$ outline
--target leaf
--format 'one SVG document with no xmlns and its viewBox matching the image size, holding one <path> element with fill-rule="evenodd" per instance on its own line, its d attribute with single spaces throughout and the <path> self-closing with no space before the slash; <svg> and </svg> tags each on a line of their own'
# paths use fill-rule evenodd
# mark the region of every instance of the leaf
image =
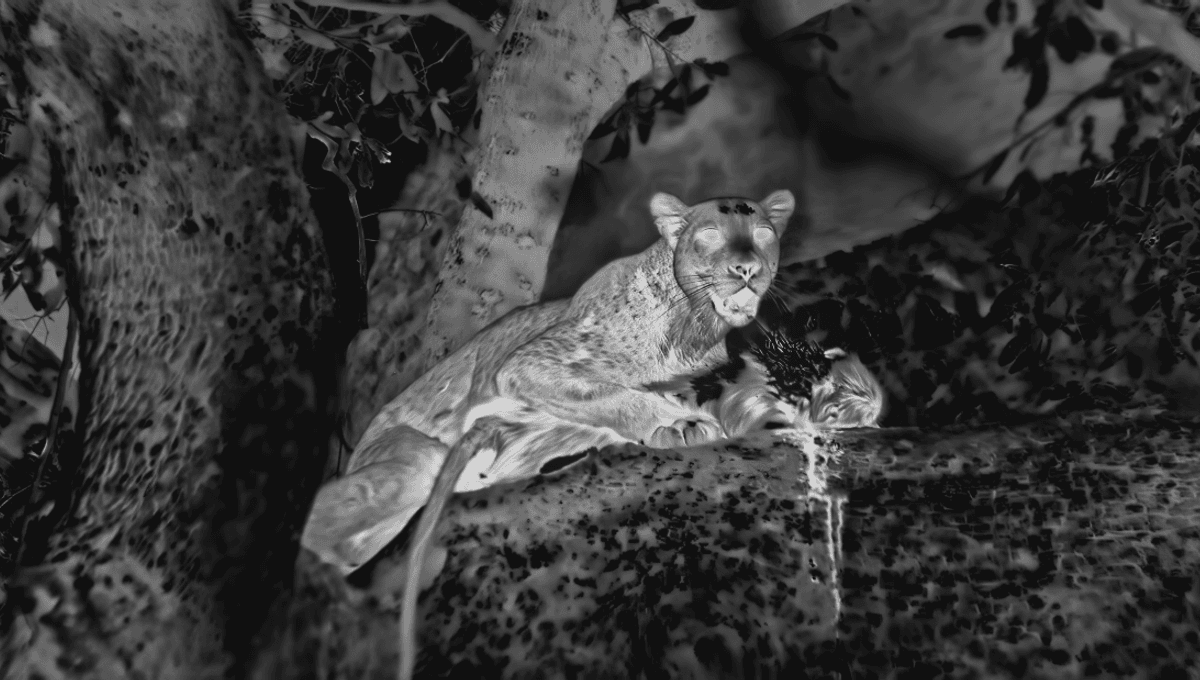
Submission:
<svg viewBox="0 0 1200 680">
<path fill-rule="evenodd" d="M 1075 45 L 1070 35 L 1060 23 L 1050 28 L 1047 34 L 1047 40 L 1058 55 L 1061 61 L 1068 64 L 1073 63 L 1078 55 Z"/>
<path fill-rule="evenodd" d="M 1152 285 L 1134 297 L 1130 302 L 1130 306 L 1135 316 L 1142 317 L 1146 315 L 1159 301 L 1159 291 L 1157 285 Z"/>
<path fill-rule="evenodd" d="M 1163 53 L 1156 48 L 1144 47 L 1131 50 L 1122 54 L 1111 62 L 1104 80 L 1115 80 L 1131 72 L 1163 59 Z"/>
<path fill-rule="evenodd" d="M 1101 35 L 1099 43 L 1101 50 L 1108 55 L 1114 55 L 1118 52 L 1120 47 L 1117 35 L 1113 32 L 1107 32 Z"/>
<path fill-rule="evenodd" d="M 999 355 L 998 360 L 999 365 L 1006 366 L 1014 362 L 1018 355 L 1029 347 L 1031 336 L 1030 329 L 1023 324 L 1018 329 L 1014 336 L 1008 341 L 1002 349 Z"/>
<path fill-rule="evenodd" d="M 834 94 L 846 101 L 851 101 L 851 94 L 843 88 L 830 76 L 826 76 L 825 80 L 826 80 Z"/>
<path fill-rule="evenodd" d="M 998 171 L 1005 161 L 1011 149 L 1006 149 L 1001 152 L 992 158 L 984 169 L 982 176 L 982 182 L 985 184 L 989 182 Z"/>
<path fill-rule="evenodd" d="M 378 105 L 386 95 L 390 93 L 411 92 L 416 91 L 418 87 L 416 78 L 403 55 L 397 54 L 385 49 L 373 50 L 375 57 L 372 69 L 371 95 L 373 104 Z M 384 89 L 382 94 L 378 93 L 378 88 Z"/>
<path fill-rule="evenodd" d="M 1200 125 L 1200 108 L 1186 115 L 1179 125 L 1173 136 L 1176 146 L 1183 146 L 1191 137 Z"/>
<path fill-rule="evenodd" d="M 1043 53 L 1044 49 L 1044 40 L 1040 34 L 1031 35 L 1026 29 L 1022 28 L 1015 31 L 1012 37 L 1012 52 L 1003 65 L 1004 70 L 1020 67 L 1028 68 L 1036 61 L 1044 59 Z"/>
<path fill-rule="evenodd" d="M 440 131 L 453 134 L 455 130 L 452 123 L 442 107 L 442 103 L 435 103 L 430 109 L 436 128 Z"/>
<path fill-rule="evenodd" d="M 1012 364 L 1009 368 L 1009 373 L 1015 375 L 1021 371 L 1034 366 L 1039 357 L 1041 345 L 1037 340 L 1031 330 L 1030 341 L 1025 350 L 1018 353 Z"/>
<path fill-rule="evenodd" d="M 637 125 L 637 131 L 639 140 L 641 144 L 645 145 L 648 141 L 650 137 L 650 133 L 653 127 L 655 119 L 655 110 L 649 109 L 645 114 L 640 116 Z"/>
<path fill-rule="evenodd" d="M 984 321 L 984 327 L 991 327 L 1009 320 L 1021 308 L 1027 307 L 1027 303 L 1024 298 L 1027 291 L 1027 279 L 1021 279 L 1008 287 L 996 297 Z"/>
<path fill-rule="evenodd" d="M 838 51 L 839 45 L 835 39 L 829 35 L 824 33 L 809 31 L 788 31 L 776 38 L 775 42 L 795 42 L 814 39 L 818 40 L 824 48 L 830 51 Z"/>
<path fill-rule="evenodd" d="M 944 38 L 948 39 L 982 37 L 986 34 L 984 27 L 977 24 L 966 24 L 950 29 L 944 33 Z"/>
<path fill-rule="evenodd" d="M 657 0 L 619 0 L 616 10 L 620 13 L 626 14 L 648 8 L 657 3 Z"/>
<path fill-rule="evenodd" d="M 944 345 L 954 340 L 962 329 L 963 324 L 957 315 L 947 310 L 935 299 L 925 295 L 918 295 L 913 312 L 913 347 L 920 350 L 933 349 Z"/>
<path fill-rule="evenodd" d="M 665 97 L 662 103 L 662 109 L 680 114 L 684 114 L 686 107 L 684 99 L 680 97 Z"/>
<path fill-rule="evenodd" d="M 1048 65 L 1043 58 L 1031 64 L 1031 78 L 1030 85 L 1025 97 L 1024 101 L 1025 111 L 1031 110 L 1041 103 L 1048 90 L 1049 72 Z"/>
<path fill-rule="evenodd" d="M 681 83 L 681 79 L 677 77 L 670 80 L 661 88 L 656 91 L 649 104 L 652 107 L 670 95 Z"/>
<path fill-rule="evenodd" d="M 374 68 L 372 71 L 370 86 L 370 100 L 373 106 L 377 106 L 388 96 L 389 92 L 380 68 Z M 380 60 L 377 58 L 375 62 L 377 66 Z"/>
<path fill-rule="evenodd" d="M 609 119 L 601 121 L 588 137 L 589 141 L 603 137 L 616 131 L 617 129 L 614 121 L 617 116 L 613 115 Z"/>
<path fill-rule="evenodd" d="M 691 27 L 695 20 L 695 15 L 674 20 L 666 25 L 657 35 L 655 39 L 661 42 L 683 33 Z"/>
<path fill-rule="evenodd" d="M 839 47 L 838 43 L 830 35 L 823 33 L 818 33 L 816 37 L 828 51 L 837 51 Z"/>
<path fill-rule="evenodd" d="M 490 219 L 492 219 L 494 215 L 493 211 L 487 202 L 479 193 L 472 191 L 470 195 L 470 201 L 474 207 Z"/>
<path fill-rule="evenodd" d="M 1164 337 L 1159 337 L 1155 355 L 1159 363 L 1159 373 L 1164 374 L 1170 373 L 1184 352 L 1177 352 L 1171 341 Z"/>
<path fill-rule="evenodd" d="M 988 22 L 994 26 L 998 26 L 1000 21 L 1001 0 L 990 0 L 985 8 L 985 16 Z"/>
<path fill-rule="evenodd" d="M 703 71 L 707 77 L 711 79 L 716 77 L 729 75 L 729 67 L 727 63 L 723 62 L 709 62 L 703 58 L 699 58 L 692 62 L 692 63 Z"/>
<path fill-rule="evenodd" d="M 628 129 L 622 129 L 617 132 L 614 138 L 609 152 L 601 162 L 604 163 L 609 161 L 622 159 L 628 156 L 630 149 L 630 142 Z"/>
<path fill-rule="evenodd" d="M 1037 196 L 1041 188 L 1040 184 L 1028 169 L 1023 169 L 1015 176 L 1008 189 L 1002 202 L 1004 204 L 1008 204 L 1015 198 L 1024 203 Z"/>
<path fill-rule="evenodd" d="M 363 189 L 370 189 L 373 185 L 374 176 L 371 167 L 371 163 L 360 160 L 354 163 L 357 179 L 356 185 Z"/>
<path fill-rule="evenodd" d="M 1136 380 L 1141 377 L 1143 370 L 1143 360 L 1134 353 L 1130 353 L 1125 356 L 1127 365 L 1127 369 L 1130 377 Z"/>
<path fill-rule="evenodd" d="M 1063 23 L 1064 28 L 1071 39 L 1075 47 L 1080 53 L 1085 54 L 1092 52 L 1096 46 L 1096 40 L 1090 28 L 1077 16 L 1069 16 Z"/>
<path fill-rule="evenodd" d="M 1098 365 L 1095 370 L 1101 373 L 1110 368 L 1124 357 L 1124 353 L 1120 351 L 1114 346 L 1110 344 L 1105 347 L 1106 356 Z"/>
<path fill-rule="evenodd" d="M 301 40 L 321 50 L 331 51 L 338 48 L 338 44 L 326 35 L 315 31 L 300 27 L 294 27 L 292 30 Z"/>
<path fill-rule="evenodd" d="M 709 93 L 710 86 L 706 84 L 687 95 L 686 100 L 686 106 L 693 106 L 701 101 Z"/>
</svg>

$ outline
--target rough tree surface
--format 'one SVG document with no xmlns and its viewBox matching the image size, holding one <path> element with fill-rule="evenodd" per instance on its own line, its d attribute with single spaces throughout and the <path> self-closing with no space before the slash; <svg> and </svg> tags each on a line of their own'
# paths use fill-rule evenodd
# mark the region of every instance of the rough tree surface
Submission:
<svg viewBox="0 0 1200 680">
<path fill-rule="evenodd" d="M 27 119 L 55 171 L 53 199 L 63 216 L 80 337 L 81 438 L 59 448 L 66 469 L 48 522 L 34 524 L 3 620 L 0 676 L 53 678 L 217 678 L 245 660 L 271 600 L 290 584 L 298 531 L 325 460 L 332 361 L 320 338 L 331 304 L 327 265 L 288 133 L 289 121 L 235 26 L 232 3 L 170 0 L 149 4 L 126 0 L 7 2 L 3 8 L 5 58 L 26 80 Z"/>
<path fill-rule="evenodd" d="M 888 677 L 973 673 L 992 678 L 1179 677 L 1200 663 L 1200 463 L 1200 421 L 1153 415 L 1082 413 L 1006 427 L 951 428 L 927 432 L 905 429 L 852 432 L 813 441 L 787 433 L 675 452 L 623 445 L 592 452 L 571 467 L 534 480 L 455 496 L 444 520 L 445 567 L 420 602 L 424 624 L 417 676 L 570 677 L 586 670 L 595 677 Z M 403 551 L 390 550 L 348 583 L 329 572 L 297 601 L 280 656 L 293 662 L 291 676 L 266 667 L 260 677 L 390 677 L 396 662 L 396 626 L 404 568 Z"/>
</svg>

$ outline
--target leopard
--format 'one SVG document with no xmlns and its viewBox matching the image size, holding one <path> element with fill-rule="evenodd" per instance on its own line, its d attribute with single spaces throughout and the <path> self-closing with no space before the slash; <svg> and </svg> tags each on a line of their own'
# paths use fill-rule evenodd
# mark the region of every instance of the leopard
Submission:
<svg viewBox="0 0 1200 680">
<path fill-rule="evenodd" d="M 401 677 L 409 677 L 415 658 L 415 635 L 412 630 L 422 565 L 442 506 L 451 494 L 533 476 L 549 461 L 564 454 L 627 441 L 665 447 L 720 438 L 725 432 L 710 414 L 651 385 L 679 376 L 701 372 L 726 363 L 725 335 L 752 322 L 778 268 L 780 239 L 797 204 L 790 190 L 776 190 L 761 201 L 719 196 L 690 206 L 669 193 L 654 194 L 648 206 L 661 238 L 639 253 L 612 261 L 600 269 L 569 298 L 521 307 L 498 319 L 416 381 L 375 416 L 350 457 L 346 474 L 325 484 L 316 495 L 300 544 L 346 576 L 356 570 L 398 536 L 422 507 L 426 508 L 414 528 L 401 628 Z M 491 440 L 474 425 L 490 423 Z"/>
</svg>

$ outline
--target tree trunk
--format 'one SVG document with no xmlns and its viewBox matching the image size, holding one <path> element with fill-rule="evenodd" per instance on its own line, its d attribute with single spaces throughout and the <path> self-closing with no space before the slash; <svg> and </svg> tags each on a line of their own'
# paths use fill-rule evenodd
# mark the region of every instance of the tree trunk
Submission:
<svg viewBox="0 0 1200 680">
<path fill-rule="evenodd" d="M 288 131 L 290 123 L 234 24 L 232 3 L 170 0 L 149 4 L 129 0 L 10 2 L 3 7 L 6 58 L 24 72 L 30 127 L 54 159 L 54 196 L 63 217 L 74 312 L 79 316 L 81 420 L 80 439 L 59 451 L 68 470 L 52 505 L 57 527 L 42 546 L 27 544 L 5 621 L 0 665 L 6 677 L 174 678 L 220 677 L 245 661 L 272 598 L 290 585 L 299 529 L 324 463 L 333 366 L 322 328 L 331 308 L 331 281 Z"/>
<path fill-rule="evenodd" d="M 418 676 L 671 678 L 956 676 L 1073 678 L 1105 672 L 1118 677 L 1179 677 L 1200 663 L 1200 525 L 1199 420 L 1091 412 L 1008 427 L 857 431 L 812 440 L 787 434 L 672 452 L 625 445 L 592 452 L 571 468 L 538 479 L 455 496 L 443 522 L 444 568 L 424 594 Z M 286 647 L 305 661 L 259 677 L 392 677 L 396 663 L 396 630 L 404 567 L 403 553 L 392 550 L 349 584 L 326 569 L 310 569 L 325 579 L 298 601 Z"/>
</svg>

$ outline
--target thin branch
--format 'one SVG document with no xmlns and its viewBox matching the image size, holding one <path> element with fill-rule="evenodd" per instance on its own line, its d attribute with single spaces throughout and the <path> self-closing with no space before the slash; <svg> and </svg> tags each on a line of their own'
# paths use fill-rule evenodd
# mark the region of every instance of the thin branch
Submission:
<svg viewBox="0 0 1200 680">
<path fill-rule="evenodd" d="M 447 2 L 438 1 L 417 5 L 406 4 L 397 5 L 359 0 L 304 0 L 307 4 L 350 11 L 373 13 L 383 16 L 432 16 L 458 28 L 468 35 L 475 46 L 482 51 L 493 52 L 496 48 L 496 37 L 485 28 L 474 18 Z"/>
</svg>

